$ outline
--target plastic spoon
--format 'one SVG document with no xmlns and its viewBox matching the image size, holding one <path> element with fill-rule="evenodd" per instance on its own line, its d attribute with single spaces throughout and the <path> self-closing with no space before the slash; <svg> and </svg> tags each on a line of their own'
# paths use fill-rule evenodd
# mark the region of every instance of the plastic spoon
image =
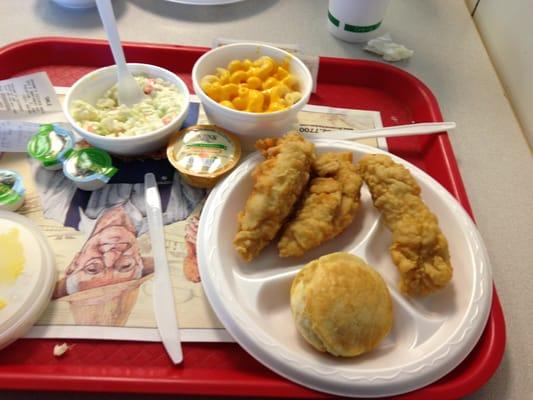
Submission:
<svg viewBox="0 0 533 400">
<path fill-rule="evenodd" d="M 404 125 L 400 125 L 389 127 L 364 130 L 357 131 L 349 130 L 329 131 L 322 134 L 316 134 L 302 133 L 306 138 L 315 139 L 337 139 L 342 140 L 363 139 L 385 137 L 407 136 L 427 134 L 437 133 L 455 129 L 457 124 L 454 122 L 439 122 L 437 123 L 421 123 Z"/>
<path fill-rule="evenodd" d="M 118 32 L 115 18 L 110 0 L 96 0 L 96 4 L 112 51 L 113 57 L 117 66 L 118 88 L 117 93 L 119 103 L 130 107 L 142 101 L 146 96 L 138 84 L 133 77 L 127 66 L 120 40 Z"/>
</svg>

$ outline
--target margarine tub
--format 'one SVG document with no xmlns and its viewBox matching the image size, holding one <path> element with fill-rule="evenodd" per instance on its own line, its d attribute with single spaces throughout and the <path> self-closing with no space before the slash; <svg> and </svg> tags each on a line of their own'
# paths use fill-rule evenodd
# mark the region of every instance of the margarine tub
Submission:
<svg viewBox="0 0 533 400">
<path fill-rule="evenodd" d="M 117 172 L 117 168 L 113 167 L 111 158 L 109 154 L 103 150 L 96 148 L 91 147 L 87 148 L 76 149 L 72 151 L 68 158 L 63 164 L 63 172 L 65 176 L 74 182 L 79 189 L 89 191 L 97 190 L 103 187 L 111 178 Z"/>
<path fill-rule="evenodd" d="M 233 134 L 215 125 L 195 125 L 176 133 L 171 137 L 167 149 L 167 156 L 169 161 L 179 172 L 186 182 L 192 186 L 203 188 L 212 188 L 222 176 L 235 167 L 241 156 L 241 147 L 238 138 Z"/>
<path fill-rule="evenodd" d="M 21 207 L 24 201 L 25 193 L 25 188 L 24 188 L 21 176 L 16 172 L 11 170 L 0 169 L 0 210 L 10 211 L 14 211 Z"/>
<path fill-rule="evenodd" d="M 12 212 L 0 211 L 0 349 L 22 336 L 30 329 L 44 311 L 50 300 L 56 280 L 56 271 L 53 255 L 45 237 L 41 232 L 39 227 L 27 218 Z"/>
<path fill-rule="evenodd" d="M 40 162 L 45 169 L 54 170 L 58 170 L 62 168 L 62 164 L 68 157 L 72 151 L 75 143 L 74 135 L 69 131 L 55 124 L 45 124 L 40 126 L 39 131 L 29 140 L 27 149 L 30 156 Z"/>
</svg>

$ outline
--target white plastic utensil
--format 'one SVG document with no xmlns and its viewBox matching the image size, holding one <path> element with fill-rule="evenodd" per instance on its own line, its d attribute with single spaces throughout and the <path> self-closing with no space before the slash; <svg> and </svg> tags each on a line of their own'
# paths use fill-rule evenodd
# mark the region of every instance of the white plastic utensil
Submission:
<svg viewBox="0 0 533 400">
<path fill-rule="evenodd" d="M 130 107 L 140 102 L 146 97 L 144 93 L 133 77 L 127 66 L 120 39 L 115 18 L 110 0 L 96 0 L 97 7 L 105 30 L 108 37 L 108 39 L 117 68 L 118 88 L 117 94 L 119 103 Z"/>
<path fill-rule="evenodd" d="M 408 136 L 437 133 L 452 130 L 456 128 L 456 122 L 438 122 L 436 123 L 420 123 L 404 125 L 400 125 L 389 127 L 356 131 L 348 130 L 330 131 L 326 132 L 322 135 L 303 133 L 306 138 L 315 139 L 328 139 L 351 140 L 386 137 Z"/>
<path fill-rule="evenodd" d="M 149 173 L 145 175 L 145 191 L 146 209 L 153 256 L 154 260 L 155 277 L 153 284 L 153 299 L 154 311 L 158 329 L 164 346 L 169 356 L 175 365 L 182 362 L 183 358 L 180 336 L 169 270 L 166 257 L 166 253 L 164 237 L 162 213 L 160 197 L 155 177 L 153 173 Z"/>
</svg>

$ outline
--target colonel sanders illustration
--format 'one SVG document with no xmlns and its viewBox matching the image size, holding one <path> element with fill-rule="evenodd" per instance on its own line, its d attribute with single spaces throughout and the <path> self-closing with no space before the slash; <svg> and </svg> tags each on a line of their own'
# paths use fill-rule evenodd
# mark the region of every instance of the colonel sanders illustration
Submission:
<svg viewBox="0 0 533 400">
<path fill-rule="evenodd" d="M 53 298 L 69 301 L 74 318 L 77 324 L 94 325 L 124 325 L 136 301 L 140 285 L 153 274 L 153 263 L 151 258 L 141 257 L 135 227 L 122 206 L 117 206 L 103 212 L 97 221 L 91 234 L 81 249 L 75 256 L 67 268 L 65 277 L 59 280 L 54 291 Z"/>
<path fill-rule="evenodd" d="M 196 245 L 199 220 L 199 212 L 194 214 L 188 219 L 185 231 L 185 243 L 186 253 L 183 262 L 183 271 L 184 275 L 189 281 L 197 283 L 201 280 L 199 275 Z"/>
</svg>

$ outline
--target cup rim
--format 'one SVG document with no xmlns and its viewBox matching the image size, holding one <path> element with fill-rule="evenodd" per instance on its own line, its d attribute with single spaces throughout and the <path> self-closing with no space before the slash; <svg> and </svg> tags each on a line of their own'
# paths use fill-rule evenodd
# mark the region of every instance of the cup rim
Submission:
<svg viewBox="0 0 533 400">
<path fill-rule="evenodd" d="M 196 94 L 201 100 L 206 102 L 210 106 L 216 107 L 228 112 L 232 116 L 238 118 L 250 118 L 269 119 L 275 116 L 281 116 L 303 108 L 307 103 L 310 97 L 312 90 L 312 84 L 313 80 L 310 72 L 306 65 L 296 56 L 280 48 L 266 44 L 249 42 L 242 42 L 225 45 L 209 50 L 196 60 L 192 70 L 192 77 L 193 87 Z M 291 59 L 299 65 L 304 72 L 304 80 L 309 83 L 308 88 L 300 100 L 289 107 L 283 110 L 264 113 L 258 113 L 236 110 L 223 106 L 211 98 L 204 92 L 199 83 L 198 71 L 198 65 L 208 57 L 217 52 L 224 51 L 223 49 L 230 47 L 243 47 L 250 46 L 268 48 L 281 53 L 282 55 L 291 57 Z"/>
<path fill-rule="evenodd" d="M 175 117 L 167 124 L 160 128 L 140 135 L 132 136 L 124 136 L 110 137 L 93 133 L 88 131 L 80 126 L 75 120 L 71 114 L 69 106 L 72 101 L 71 96 L 75 89 L 87 80 L 92 78 L 103 71 L 117 69 L 116 63 L 111 65 L 99 68 L 84 75 L 80 78 L 70 87 L 65 96 L 63 104 L 63 111 L 70 125 L 83 136 L 87 136 L 105 142 L 114 142 L 118 141 L 125 142 L 143 141 L 146 139 L 159 135 L 167 129 L 171 125 L 184 117 L 188 113 L 190 102 L 190 92 L 185 82 L 176 74 L 164 68 L 152 64 L 140 63 L 127 63 L 128 66 L 146 66 L 150 69 L 157 70 L 173 75 L 179 84 L 178 86 L 184 98 L 184 102 L 183 107 L 179 114 Z"/>
</svg>

